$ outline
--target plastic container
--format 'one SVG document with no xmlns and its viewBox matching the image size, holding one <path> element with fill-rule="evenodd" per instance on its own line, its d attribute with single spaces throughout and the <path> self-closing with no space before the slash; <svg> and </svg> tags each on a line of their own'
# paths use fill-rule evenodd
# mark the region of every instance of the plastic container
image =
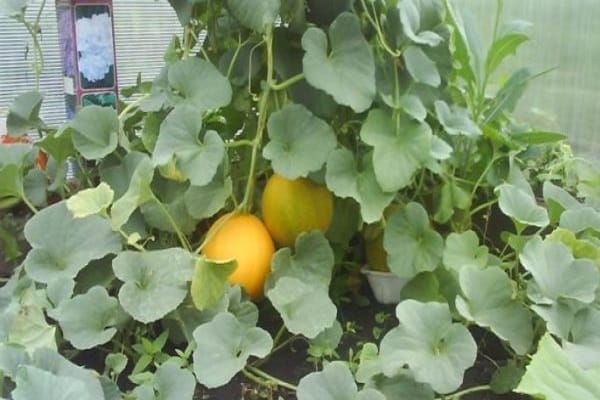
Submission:
<svg viewBox="0 0 600 400">
<path fill-rule="evenodd" d="M 375 298 L 380 304 L 396 304 L 400 302 L 400 294 L 402 289 L 410 279 L 408 278 L 401 278 L 390 272 L 384 272 L 371 270 L 367 267 L 363 267 L 361 271 L 366 276 Z"/>
</svg>

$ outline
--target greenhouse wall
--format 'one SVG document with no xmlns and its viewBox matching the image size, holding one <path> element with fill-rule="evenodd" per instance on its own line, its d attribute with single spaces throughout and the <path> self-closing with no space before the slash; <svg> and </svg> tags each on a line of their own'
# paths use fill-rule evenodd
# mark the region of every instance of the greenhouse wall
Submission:
<svg viewBox="0 0 600 400">
<path fill-rule="evenodd" d="M 596 0 L 504 0 L 503 20 L 520 19 L 529 21 L 533 24 L 529 31 L 532 40 L 521 48 L 507 68 L 512 69 L 523 66 L 530 67 L 534 74 L 549 70 L 549 72 L 533 80 L 518 107 L 516 115 L 535 126 L 567 133 L 578 153 L 600 162 L 600 79 L 598 75 L 600 58 L 600 1 Z M 471 12 L 480 29 L 490 37 L 492 32 L 494 15 L 496 8 L 496 0 L 457 0 L 462 12 Z M 506 78 L 500 74 L 499 80 Z"/>
<path fill-rule="evenodd" d="M 118 81 L 121 88 L 135 84 L 138 72 L 141 72 L 143 80 L 152 80 L 164 63 L 162 59 L 163 53 L 174 34 L 180 33 L 181 28 L 174 11 L 166 0 L 113 0 L 116 53 L 118 68 Z M 35 78 L 31 65 L 33 61 L 32 49 L 27 50 L 30 39 L 23 25 L 0 15 L 0 54 L 2 54 L 2 65 L 0 69 L 0 117 L 4 115 L 7 109 L 17 95 L 35 87 Z M 41 91 L 45 96 L 41 117 L 49 124 L 61 124 L 66 118 L 62 71 L 60 56 L 55 6 L 53 1 L 47 1 L 41 20 L 42 33 L 41 38 L 45 64 L 41 80 Z M 27 18 L 33 20 L 37 11 L 40 1 L 35 0 L 28 9 Z"/>
</svg>

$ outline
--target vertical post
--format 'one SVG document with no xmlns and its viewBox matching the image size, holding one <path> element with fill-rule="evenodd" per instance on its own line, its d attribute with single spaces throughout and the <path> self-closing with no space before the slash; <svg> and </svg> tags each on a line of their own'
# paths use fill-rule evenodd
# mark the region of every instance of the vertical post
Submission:
<svg viewBox="0 0 600 400">
<path fill-rule="evenodd" d="M 78 108 L 92 104 L 117 108 L 118 102 L 118 89 L 115 50 L 112 0 L 56 0 L 56 10 L 63 70 L 67 119 L 72 119 Z"/>
</svg>

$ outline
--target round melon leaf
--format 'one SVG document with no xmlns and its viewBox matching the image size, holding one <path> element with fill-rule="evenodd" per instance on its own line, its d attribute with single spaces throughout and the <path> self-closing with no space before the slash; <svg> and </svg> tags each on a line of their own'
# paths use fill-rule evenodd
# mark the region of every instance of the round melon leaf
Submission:
<svg viewBox="0 0 600 400">
<path fill-rule="evenodd" d="M 34 399 L 57 400 L 92 400 L 91 394 L 87 393 L 85 385 L 81 382 L 71 377 L 59 376 L 32 366 L 24 366 L 17 372 L 16 387 L 12 393 L 13 400 L 29 400 Z"/>
<path fill-rule="evenodd" d="M 374 389 L 370 388 L 365 389 L 359 392 L 351 372 L 347 365 L 343 362 L 339 361 L 335 361 L 326 365 L 322 371 L 312 373 L 307 375 L 300 380 L 297 391 L 297 400 L 385 400 L 385 398 L 381 393 Z"/>
<path fill-rule="evenodd" d="M 506 183 L 499 186 L 494 190 L 498 196 L 500 208 L 504 214 L 514 219 L 522 224 L 543 227 L 549 225 L 549 216 L 547 210 L 543 207 L 538 205 L 532 194 L 516 185 Z"/>
<path fill-rule="evenodd" d="M 303 233 L 297 239 L 295 245 L 295 252 L 293 256 L 290 248 L 282 248 L 276 252 L 272 260 L 272 273 L 269 277 L 266 284 L 266 295 L 281 316 L 288 330 L 295 334 L 301 334 L 311 339 L 332 326 L 336 319 L 337 309 L 329 297 L 329 286 L 334 263 L 334 254 L 322 232 L 316 230 L 309 233 Z"/>
<path fill-rule="evenodd" d="M 405 117 L 396 123 L 391 114 L 382 110 L 376 109 L 371 111 L 361 129 L 361 139 L 366 143 L 374 147 L 373 164 L 377 181 L 384 192 L 394 192 L 405 187 L 410 183 L 415 172 L 428 160 L 431 147 L 431 128 L 426 123 L 413 120 Z"/>
<path fill-rule="evenodd" d="M 466 327 L 458 323 L 453 323 L 448 305 L 440 303 L 422 303 L 412 300 L 407 300 L 400 303 L 397 307 L 396 312 L 400 325 L 387 333 L 381 341 L 380 352 L 381 363 L 386 376 L 393 377 L 402 371 L 407 364 L 417 382 L 429 384 L 437 393 L 449 393 L 455 390 L 462 384 L 464 371 L 474 364 L 477 353 L 477 345 Z"/>
<path fill-rule="evenodd" d="M 228 0 L 227 4 L 232 14 L 236 18 L 245 26 L 257 32 L 264 32 L 267 26 L 269 26 L 273 24 L 279 15 L 281 5 L 279 0 Z"/>
<path fill-rule="evenodd" d="M 181 400 L 193 398 L 196 384 L 193 374 L 186 368 L 181 368 L 176 361 L 167 361 L 158 367 L 154 376 L 154 387 L 158 394 L 157 398 L 163 400 Z"/>
<path fill-rule="evenodd" d="M 529 291 L 530 296 L 536 303 L 551 304 L 559 299 L 572 299 L 588 304 L 595 300 L 595 293 L 600 281 L 600 274 L 592 261 L 585 259 L 574 259 L 568 247 L 559 242 L 548 240 L 544 241 L 538 235 L 527 243 L 519 257 L 524 268 L 531 273 L 538 292 L 534 298 Z"/>
<path fill-rule="evenodd" d="M 435 270 L 441 261 L 444 245 L 443 238 L 430 225 L 426 210 L 420 204 L 412 202 L 393 213 L 385 227 L 384 234 L 384 247 L 388 257 L 388 263 L 390 270 L 400 277 L 411 278 L 422 272 Z"/>
<path fill-rule="evenodd" d="M 192 279 L 190 292 L 193 301 L 196 308 L 201 311 L 211 307 L 218 302 L 220 298 L 224 295 L 227 285 L 227 278 L 237 267 L 237 262 L 233 261 L 222 263 L 211 262 L 202 257 L 197 259 L 194 275 Z"/>
<path fill-rule="evenodd" d="M 422 49 L 417 46 L 409 46 L 403 53 L 403 57 L 407 70 L 415 82 L 434 87 L 439 87 L 441 83 L 441 77 L 436 65 Z"/>
<path fill-rule="evenodd" d="M 139 322 L 148 323 L 158 320 L 177 307 L 185 298 L 188 292 L 187 282 L 191 280 L 194 271 L 195 257 L 181 248 L 171 248 L 162 250 L 150 251 L 141 253 L 130 251 L 121 252 L 113 261 L 113 269 L 117 278 L 124 282 L 118 296 L 123 309 Z"/>
<path fill-rule="evenodd" d="M 443 263 L 447 268 L 458 272 L 465 267 L 473 267 L 481 269 L 487 265 L 489 252 L 488 246 L 479 245 L 479 239 L 477 235 L 474 231 L 469 230 L 465 232 L 459 233 L 454 232 L 447 236 L 443 256 Z"/>
<path fill-rule="evenodd" d="M 99 214 L 105 212 L 112 203 L 114 196 L 114 192 L 106 182 L 101 182 L 97 187 L 82 190 L 69 198 L 66 202 L 66 206 L 75 218 L 83 218 L 92 215 Z"/>
<path fill-rule="evenodd" d="M 337 196 L 343 198 L 351 198 L 357 201 L 360 205 L 361 214 L 363 219 L 366 223 L 372 223 L 381 219 L 384 210 L 392 201 L 394 197 L 394 193 L 387 193 L 383 191 L 376 178 L 371 156 L 365 157 L 362 163 L 356 161 L 351 151 L 345 148 L 332 151 L 327 161 L 326 178 L 325 176 L 327 187 Z"/>
<path fill-rule="evenodd" d="M 64 336 L 75 348 L 82 350 L 93 348 L 110 341 L 117 331 L 115 327 L 118 316 L 122 311 L 116 298 L 110 297 L 104 287 L 96 286 L 85 293 L 64 301 L 56 308 L 49 311 L 49 315 L 58 321 Z"/>
<path fill-rule="evenodd" d="M 302 47 L 306 51 L 303 61 L 303 69 L 308 83 L 315 87 L 331 95 L 339 104 L 348 106 L 357 112 L 363 112 L 369 108 L 376 94 L 375 75 L 375 63 L 371 48 L 361 31 L 359 19 L 347 11 L 338 16 L 329 29 L 329 44 L 326 33 L 315 27 L 309 28 L 302 37 Z"/>
<path fill-rule="evenodd" d="M 118 140 L 118 134 L 120 125 L 117 113 L 113 108 L 94 105 L 89 105 L 81 109 L 70 123 L 70 127 L 73 129 L 72 138 L 75 147 L 86 159 L 95 160 L 102 158 L 113 152 L 117 148 Z"/>
<path fill-rule="evenodd" d="M 320 170 L 327 160 L 329 153 L 336 147 L 337 141 L 332 128 L 324 121 L 316 117 L 302 105 L 296 104 L 291 104 L 276 112 L 271 115 L 268 122 L 268 134 L 271 141 L 263 148 L 263 156 L 267 159 L 272 161 L 272 166 L 275 172 L 291 180 L 301 177 L 305 177 L 310 173 Z"/>
<path fill-rule="evenodd" d="M 226 312 L 219 314 L 211 321 L 196 328 L 193 333 L 197 346 L 193 354 L 193 367 L 198 381 L 209 388 L 219 387 L 229 382 L 245 365 L 250 356 L 264 357 L 271 351 L 273 344 L 272 339 L 268 332 L 260 328 L 247 326 L 238 321 L 234 315 Z"/>
<path fill-rule="evenodd" d="M 121 249 L 121 241 L 119 236 L 112 231 L 107 221 L 96 215 L 76 219 L 63 201 L 43 209 L 28 221 L 24 229 L 25 236 L 32 247 L 25 260 L 25 269 L 29 277 L 39 282 L 48 283 L 57 278 L 72 278 L 91 261 L 101 258 L 110 253 L 118 253 Z M 51 226 L 52 234 L 47 230 Z"/>
<path fill-rule="evenodd" d="M 141 156 L 135 156 L 130 152 L 125 158 L 131 158 L 135 157 L 137 160 L 137 164 L 131 176 L 127 190 L 119 199 L 115 201 L 110 211 L 111 217 L 111 225 L 114 230 L 117 230 L 127 223 L 134 211 L 141 205 L 152 199 L 154 196 L 150 187 L 154 174 L 154 168 L 149 157 L 145 155 Z"/>
<path fill-rule="evenodd" d="M 490 267 L 484 270 L 474 267 L 465 267 L 460 270 L 459 281 L 464 297 L 457 296 L 456 301 L 456 307 L 460 314 L 467 319 L 476 322 L 479 326 L 488 327 L 500 338 L 508 341 L 517 354 L 523 355 L 527 353 L 533 342 L 533 325 L 531 312 L 514 297 L 512 282 L 503 270 L 498 267 Z"/>
<path fill-rule="evenodd" d="M 174 157 L 178 167 L 186 178 L 190 179 L 192 185 L 203 186 L 211 182 L 224 158 L 225 154 L 225 147 L 223 141 L 216 131 L 207 131 L 204 135 L 202 141 L 198 139 L 202 128 L 202 116 L 196 107 L 186 104 L 176 106 L 161 124 L 160 133 L 153 154 L 153 161 L 155 165 L 167 165 Z"/>
<path fill-rule="evenodd" d="M 172 89 L 185 99 L 185 103 L 192 105 L 196 111 L 196 115 L 201 118 L 203 112 L 220 108 L 229 104 L 232 97 L 232 89 L 229 82 L 213 64 L 197 57 L 188 57 L 169 66 L 168 71 L 168 83 Z"/>
</svg>

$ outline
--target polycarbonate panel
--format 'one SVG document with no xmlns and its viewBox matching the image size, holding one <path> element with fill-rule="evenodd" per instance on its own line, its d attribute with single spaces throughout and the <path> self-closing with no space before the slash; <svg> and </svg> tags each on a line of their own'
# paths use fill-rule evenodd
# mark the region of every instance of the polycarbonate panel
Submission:
<svg viewBox="0 0 600 400">
<path fill-rule="evenodd" d="M 173 35 L 180 33 L 181 28 L 174 12 L 166 0 L 113 0 L 118 81 L 121 88 L 135 84 L 138 72 L 142 72 L 142 78 L 151 81 L 163 65 L 162 56 Z M 31 69 L 32 53 L 26 51 L 30 39 L 24 27 L 20 24 L 0 15 L 0 53 L 2 60 L 0 64 L 0 116 L 4 115 L 8 107 L 16 96 L 35 87 L 35 77 Z M 63 91 L 63 84 L 54 1 L 49 0 L 43 12 L 41 22 L 42 35 L 41 40 L 44 56 L 45 66 L 40 82 L 41 90 L 45 95 L 42 116 L 47 123 L 57 125 L 65 121 L 65 111 Z M 28 20 L 32 20 L 39 4 L 38 0 L 32 2 L 27 14 Z"/>
</svg>

